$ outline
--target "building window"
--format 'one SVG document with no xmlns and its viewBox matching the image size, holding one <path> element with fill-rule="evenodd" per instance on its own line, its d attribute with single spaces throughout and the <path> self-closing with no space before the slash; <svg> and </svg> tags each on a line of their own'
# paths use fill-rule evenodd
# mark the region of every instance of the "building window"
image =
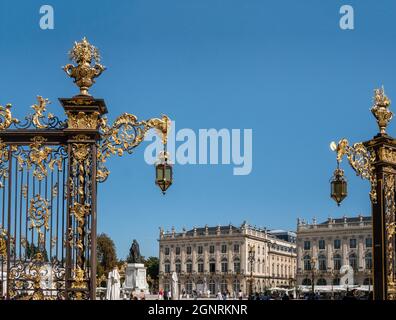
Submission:
<svg viewBox="0 0 396 320">
<path fill-rule="evenodd" d="M 355 241 L 357 240 L 353 238 L 351 239 L 350 240 L 350 248 L 356 248 L 357 241 Z"/>
<path fill-rule="evenodd" d="M 210 280 L 209 283 L 209 289 L 211 294 L 214 295 L 216 292 L 216 287 L 215 282 L 214 280 Z"/>
<path fill-rule="evenodd" d="M 180 273 L 181 271 L 181 264 L 180 260 L 176 260 L 175 265 L 175 269 L 176 273 Z"/>
<path fill-rule="evenodd" d="M 333 285 L 337 286 L 340 285 L 340 278 L 334 278 L 333 281 Z"/>
<path fill-rule="evenodd" d="M 373 284 L 372 281 L 372 279 L 370 278 L 365 278 L 363 282 L 363 285 L 368 286 Z"/>
<path fill-rule="evenodd" d="M 165 255 L 169 255 L 170 254 L 170 250 L 169 247 L 165 247 Z"/>
<path fill-rule="evenodd" d="M 373 269 L 372 268 L 372 255 L 371 253 L 367 253 L 365 257 L 365 268 L 369 270 Z"/>
<path fill-rule="evenodd" d="M 341 240 L 339 239 L 335 239 L 334 242 L 334 249 L 340 249 L 341 247 Z"/>
<path fill-rule="evenodd" d="M 198 273 L 203 273 L 204 271 L 204 264 L 201 259 L 200 261 L 199 259 L 198 264 Z"/>
<path fill-rule="evenodd" d="M 320 255 L 318 258 L 319 266 L 319 270 L 324 271 L 326 271 L 327 267 L 326 269 L 326 257 L 324 255 Z"/>
<path fill-rule="evenodd" d="M 169 262 L 165 262 L 164 267 L 165 274 L 166 273 L 170 273 L 170 263 Z"/>
<path fill-rule="evenodd" d="M 170 291 L 170 285 L 169 281 L 165 281 L 164 284 L 164 291 Z"/>
<path fill-rule="evenodd" d="M 304 241 L 304 250 L 310 250 L 311 246 L 310 245 L 310 241 Z"/>
<path fill-rule="evenodd" d="M 350 265 L 353 269 L 355 272 L 357 269 L 357 259 L 355 254 L 354 253 L 350 255 L 349 258 L 349 263 Z"/>
<path fill-rule="evenodd" d="M 234 244 L 234 253 L 239 253 L 240 249 L 240 248 L 239 244 Z"/>
<path fill-rule="evenodd" d="M 235 259 L 234 262 L 234 272 L 239 273 L 240 273 L 240 261 L 239 259 Z"/>
<path fill-rule="evenodd" d="M 220 289 L 222 293 L 226 293 L 228 291 L 228 287 L 227 280 L 223 279 L 225 280 L 222 280 L 220 285 Z"/>
<path fill-rule="evenodd" d="M 237 293 L 240 291 L 240 281 L 237 279 L 233 281 L 233 290 L 236 294 Z"/>
<path fill-rule="evenodd" d="M 215 246 L 213 245 L 212 244 L 209 248 L 209 252 L 210 254 L 214 254 L 215 250 Z"/>
<path fill-rule="evenodd" d="M 192 273 L 192 263 L 190 260 L 186 262 L 186 269 L 187 273 Z"/>
<path fill-rule="evenodd" d="M 221 247 L 221 253 L 227 253 L 227 245 L 223 244 Z"/>
<path fill-rule="evenodd" d="M 188 294 L 192 294 L 193 286 L 192 281 L 188 280 L 190 281 L 187 281 L 186 286 L 186 293 Z"/>
<path fill-rule="evenodd" d="M 189 256 L 191 254 L 192 250 L 191 251 L 191 246 L 187 246 L 189 247 L 186 247 L 186 252 Z"/>
<path fill-rule="evenodd" d="M 325 248 L 325 240 L 321 239 L 320 241 L 319 239 L 318 247 L 319 245 L 319 250 L 324 250 Z"/>
<path fill-rule="evenodd" d="M 318 278 L 317 285 L 327 286 L 325 285 L 327 285 L 327 281 L 325 279 L 321 278 L 319 280 Z"/>
<path fill-rule="evenodd" d="M 227 259 L 223 259 L 221 263 L 221 272 L 225 273 L 228 272 L 228 264 Z"/>
<path fill-rule="evenodd" d="M 305 278 L 304 280 L 303 278 L 302 285 L 307 286 L 311 285 L 312 281 L 311 283 L 311 279 L 307 278 Z"/>
<path fill-rule="evenodd" d="M 366 248 L 372 248 L 372 238 L 366 238 L 365 241 Z"/>
<path fill-rule="evenodd" d="M 180 255 L 180 247 L 176 247 L 175 250 L 176 255 Z"/>
<path fill-rule="evenodd" d="M 311 270 L 311 259 L 309 255 L 305 255 L 303 261 L 304 259 L 304 270 L 309 271 Z"/>
<path fill-rule="evenodd" d="M 198 254 L 203 254 L 203 246 L 198 246 Z"/>
<path fill-rule="evenodd" d="M 339 271 L 341 267 L 341 256 L 337 254 L 336 255 L 335 254 L 333 258 L 334 266 L 334 270 Z"/>
<path fill-rule="evenodd" d="M 209 263 L 209 272 L 214 273 L 216 272 L 216 265 L 215 260 L 211 259 Z"/>
</svg>

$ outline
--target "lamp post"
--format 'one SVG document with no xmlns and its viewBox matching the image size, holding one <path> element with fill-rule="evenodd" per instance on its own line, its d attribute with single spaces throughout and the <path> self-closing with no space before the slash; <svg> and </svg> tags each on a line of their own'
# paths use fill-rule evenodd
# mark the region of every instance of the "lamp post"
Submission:
<svg viewBox="0 0 396 320">
<path fill-rule="evenodd" d="M 350 145 L 347 139 L 341 139 L 338 143 L 332 142 L 330 146 L 332 150 L 336 152 L 337 168 L 331 181 L 331 196 L 339 205 L 347 194 L 347 183 L 340 165 L 342 158 L 346 156 L 349 163 L 359 177 L 369 180 L 371 185 L 370 198 L 372 205 L 373 251 L 373 258 L 374 300 L 396 300 L 396 292 L 395 247 L 395 230 L 396 226 L 395 217 L 396 208 L 395 201 L 396 150 L 396 140 L 386 133 L 386 127 L 394 115 L 389 109 L 390 101 L 385 94 L 384 88 L 374 90 L 374 97 L 371 111 L 376 119 L 380 132 L 370 140 Z"/>
<path fill-rule="evenodd" d="M 249 245 L 248 258 L 250 265 L 250 297 L 252 297 L 253 293 L 253 265 L 255 261 L 255 246 L 253 245 Z"/>
</svg>

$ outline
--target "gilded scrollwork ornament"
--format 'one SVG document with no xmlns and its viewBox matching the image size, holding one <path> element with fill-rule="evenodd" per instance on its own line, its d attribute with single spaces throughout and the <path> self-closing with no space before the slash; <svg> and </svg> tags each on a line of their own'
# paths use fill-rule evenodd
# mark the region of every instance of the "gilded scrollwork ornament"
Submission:
<svg viewBox="0 0 396 320">
<path fill-rule="evenodd" d="M 44 179 L 47 175 L 46 162 L 49 158 L 52 152 L 52 148 L 43 145 L 48 140 L 41 136 L 37 136 L 32 139 L 32 143 L 30 145 L 31 150 L 29 154 L 28 162 L 28 166 L 33 164 L 35 167 L 33 174 L 38 180 Z"/>
<path fill-rule="evenodd" d="M 7 254 L 7 234 L 6 230 L 4 230 L 0 225 L 0 258 L 6 258 Z"/>
<path fill-rule="evenodd" d="M 368 149 L 361 143 L 356 143 L 351 147 L 347 139 L 341 139 L 338 144 L 334 144 L 333 148 L 337 155 L 337 162 L 340 163 L 345 155 L 346 156 L 351 166 L 359 177 L 369 180 L 371 185 L 370 198 L 373 203 L 376 203 L 377 199 L 376 189 L 377 181 L 375 173 L 375 169 L 373 164 L 376 159 L 376 155 L 373 151 Z"/>
<path fill-rule="evenodd" d="M 18 123 L 21 122 L 17 119 L 12 117 L 12 114 L 11 109 L 12 105 L 11 104 L 7 104 L 5 107 L 1 106 L 0 107 L 0 131 L 8 129 L 13 123 Z"/>
<path fill-rule="evenodd" d="M 385 208 L 385 231 L 386 239 L 385 237 L 386 253 L 386 268 L 387 286 L 388 300 L 396 300 L 396 281 L 395 258 L 395 235 L 396 225 L 395 216 L 396 212 L 395 195 L 395 177 L 394 173 L 386 173 L 384 176 L 384 186 Z"/>
<path fill-rule="evenodd" d="M 31 199 L 30 198 L 29 216 L 30 224 L 29 229 L 36 228 L 40 233 L 41 228 L 44 227 L 47 231 L 49 228 L 48 223 L 49 219 L 50 209 L 48 200 L 45 199 L 41 197 L 42 196 L 38 194 Z"/>
<path fill-rule="evenodd" d="M 8 169 L 7 165 L 9 156 L 9 152 L 6 144 L 0 138 L 0 189 L 3 188 L 4 188 L 4 181 L 8 176 Z"/>
<path fill-rule="evenodd" d="M 90 129 L 95 130 L 98 128 L 99 118 L 99 112 L 90 112 L 92 113 L 80 112 L 77 113 L 73 112 L 67 112 L 68 119 L 67 121 L 69 130 L 70 129 Z"/>
<path fill-rule="evenodd" d="M 160 134 L 164 146 L 167 142 L 168 134 L 171 125 L 171 121 L 168 116 L 163 115 L 161 119 L 157 118 L 150 119 L 146 121 L 138 121 L 135 115 L 124 113 L 115 120 L 111 127 L 107 123 L 107 118 L 104 117 L 100 119 L 99 126 L 101 138 L 97 145 L 97 158 L 98 162 L 97 179 L 98 182 L 102 182 L 106 180 L 110 172 L 105 165 L 106 160 L 111 156 L 116 154 L 121 157 L 126 152 L 130 155 L 136 147 L 143 141 L 147 133 L 151 129 L 155 129 Z"/>
<path fill-rule="evenodd" d="M 77 266 L 73 271 L 74 276 L 73 277 L 72 288 L 75 289 L 79 289 L 83 290 L 82 292 L 80 291 L 75 292 L 74 298 L 77 300 L 81 300 L 86 298 L 86 294 L 84 291 L 87 290 L 87 281 L 85 276 L 85 272 L 81 267 Z"/>
<path fill-rule="evenodd" d="M 35 112 L 33 115 L 32 120 L 35 127 L 39 129 L 43 129 L 48 128 L 48 124 L 45 124 L 40 121 L 45 117 L 44 114 L 45 110 L 46 112 L 46 105 L 50 103 L 50 102 L 47 98 L 45 99 L 41 96 L 37 96 L 37 98 L 38 104 L 34 104 L 32 107 Z M 50 113 L 49 115 L 48 113 L 48 119 L 51 119 L 55 117 Z"/>
</svg>

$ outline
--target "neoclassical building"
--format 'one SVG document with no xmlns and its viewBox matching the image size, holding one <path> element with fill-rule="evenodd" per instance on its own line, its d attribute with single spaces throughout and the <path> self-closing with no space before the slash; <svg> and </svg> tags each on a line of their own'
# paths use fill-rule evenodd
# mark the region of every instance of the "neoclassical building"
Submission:
<svg viewBox="0 0 396 320">
<path fill-rule="evenodd" d="M 340 268 L 344 265 L 349 265 L 353 268 L 354 284 L 359 285 L 371 285 L 372 253 L 372 230 L 371 217 L 366 217 L 360 216 L 350 218 L 346 217 L 335 219 L 330 218 L 322 223 L 317 223 L 315 218 L 311 225 L 302 220 L 298 219 L 297 224 L 297 285 L 311 285 L 314 278 L 314 285 L 339 285 L 340 281 Z"/>
<path fill-rule="evenodd" d="M 219 291 L 223 292 L 227 291 L 232 294 L 241 290 L 246 294 L 250 292 L 251 274 L 253 275 L 253 291 L 262 291 L 269 287 L 282 286 L 287 287 L 295 284 L 296 254 L 295 233 L 276 230 L 273 235 L 269 230 L 255 228 L 244 222 L 239 228 L 232 225 L 224 226 L 195 228 L 177 233 L 173 227 L 171 232 L 166 232 L 160 227 L 159 248 L 160 268 L 159 287 L 165 290 L 170 290 L 172 272 L 176 272 L 178 276 L 179 289 L 191 294 L 193 290 L 204 293 L 209 289 L 212 295 Z M 248 258 L 249 254 L 249 246 L 254 246 L 254 261 L 251 266 Z"/>
</svg>

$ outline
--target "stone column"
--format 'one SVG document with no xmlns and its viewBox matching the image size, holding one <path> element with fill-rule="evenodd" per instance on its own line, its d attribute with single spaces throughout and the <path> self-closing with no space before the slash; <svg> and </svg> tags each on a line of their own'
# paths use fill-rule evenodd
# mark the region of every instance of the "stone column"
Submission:
<svg viewBox="0 0 396 320">
<path fill-rule="evenodd" d="M 363 237 L 359 237 L 358 240 L 358 264 L 359 270 L 362 269 L 364 269 L 364 241 Z"/>
<path fill-rule="evenodd" d="M 198 270 L 197 263 L 196 252 L 197 248 L 195 244 L 193 244 L 192 247 L 192 270 L 193 272 L 197 272 Z"/>
<path fill-rule="evenodd" d="M 246 275 L 248 271 L 247 268 L 247 250 L 248 244 L 247 246 L 247 241 L 245 240 L 240 247 L 241 255 L 240 264 L 241 262 L 241 273 L 243 269 L 244 276 L 245 275 Z"/>
<path fill-rule="evenodd" d="M 174 270 L 175 272 L 175 251 L 174 247 L 170 247 L 170 268 L 171 274 Z"/>
<path fill-rule="evenodd" d="M 164 254 L 163 250 L 165 249 L 161 248 L 160 247 L 159 254 L 159 261 L 160 259 L 159 266 L 159 270 L 160 272 L 164 272 L 165 271 L 164 268 Z"/>
<path fill-rule="evenodd" d="M 203 247 L 204 261 L 204 273 L 209 272 L 209 245 L 205 244 Z"/>
<path fill-rule="evenodd" d="M 181 270 L 182 272 L 186 272 L 186 247 L 187 246 L 183 245 L 181 247 Z"/>
<path fill-rule="evenodd" d="M 303 251 L 302 244 L 303 246 L 303 241 L 301 241 L 301 245 L 298 245 L 297 258 L 297 270 L 298 270 L 302 271 L 303 269 Z"/>
<path fill-rule="evenodd" d="M 348 240 L 347 238 L 343 238 L 342 241 L 342 263 L 343 265 L 347 265 L 348 263 Z"/>
<path fill-rule="evenodd" d="M 217 273 L 221 271 L 220 258 L 220 245 L 216 243 L 215 246 L 215 252 L 216 268 L 216 273 Z"/>
<path fill-rule="evenodd" d="M 226 271 L 230 270 L 232 272 L 234 271 L 233 256 L 233 243 L 230 242 L 228 245 L 228 270 Z"/>
<path fill-rule="evenodd" d="M 333 254 L 333 247 L 332 240 L 326 240 L 327 252 L 327 268 L 334 269 L 334 263 L 332 258 Z"/>
</svg>

